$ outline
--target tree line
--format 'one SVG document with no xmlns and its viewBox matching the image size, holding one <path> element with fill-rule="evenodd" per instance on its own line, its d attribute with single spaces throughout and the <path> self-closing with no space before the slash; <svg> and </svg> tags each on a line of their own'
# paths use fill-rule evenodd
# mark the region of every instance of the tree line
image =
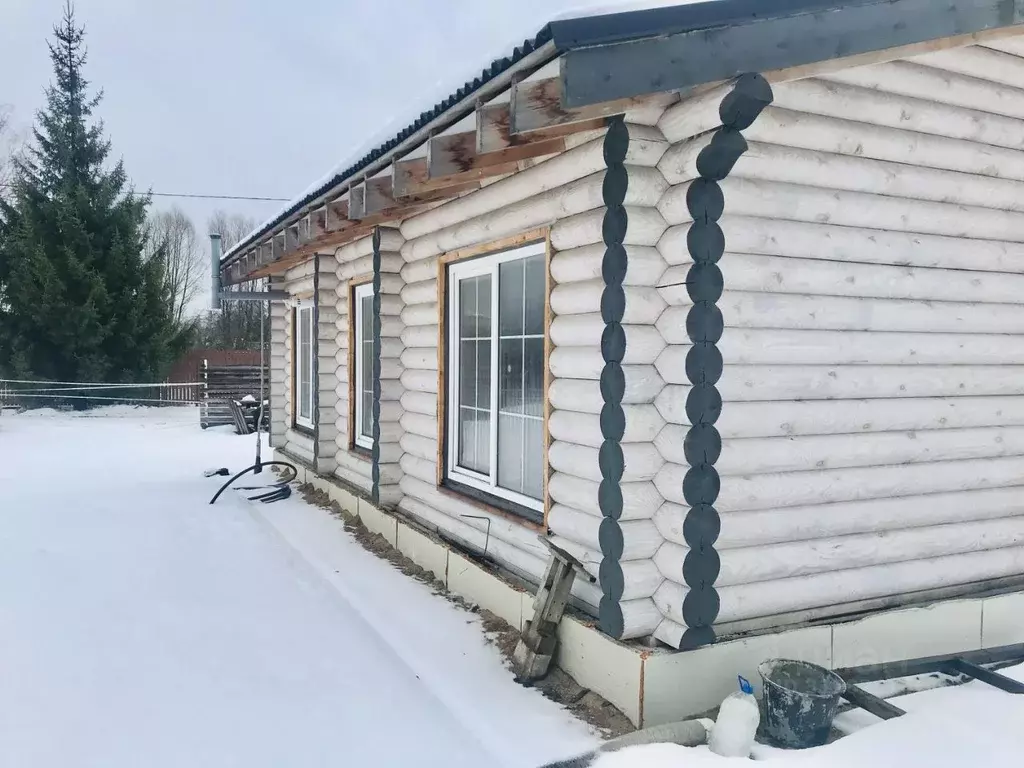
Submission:
<svg viewBox="0 0 1024 768">
<path fill-rule="evenodd" d="M 29 136 L 24 139 L 12 132 L 10 111 L 0 108 L 0 378 L 129 383 L 160 380 L 174 360 L 194 346 L 237 348 L 258 344 L 265 308 L 260 304 L 227 305 L 222 312 L 203 312 L 199 301 L 210 281 L 206 237 L 199 237 L 195 224 L 177 207 L 154 211 L 151 196 L 133 189 L 122 160 L 111 161 L 111 144 L 94 114 L 103 92 L 92 90 L 86 76 L 85 29 L 77 24 L 70 0 L 48 46 L 54 74 Z M 207 223 L 207 231 L 220 233 L 227 248 L 254 229 L 254 220 L 218 210 Z"/>
</svg>

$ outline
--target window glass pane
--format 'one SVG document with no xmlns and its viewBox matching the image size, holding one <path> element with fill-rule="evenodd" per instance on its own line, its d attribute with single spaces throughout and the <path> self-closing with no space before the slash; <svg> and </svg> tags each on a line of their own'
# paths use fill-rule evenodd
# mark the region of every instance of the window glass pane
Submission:
<svg viewBox="0 0 1024 768">
<path fill-rule="evenodd" d="M 462 407 L 459 413 L 460 446 L 458 464 L 463 467 L 485 474 L 489 474 L 490 456 L 490 414 L 486 411 L 482 411 L 474 408 Z"/>
<path fill-rule="evenodd" d="M 299 362 L 297 374 L 298 404 L 298 414 L 301 418 L 310 419 L 312 415 L 312 407 L 310 385 L 312 378 L 312 345 L 311 341 L 312 309 L 300 309 L 298 313 L 298 356 Z"/>
<path fill-rule="evenodd" d="M 499 408 L 501 412 L 523 413 L 523 341 L 520 337 L 511 339 L 501 339 L 499 343 Z"/>
<path fill-rule="evenodd" d="M 480 278 L 461 280 L 459 287 L 459 299 L 460 303 L 459 312 L 460 319 L 459 326 L 460 330 L 459 337 L 464 339 L 477 337 L 477 286 Z"/>
<path fill-rule="evenodd" d="M 373 294 L 365 296 L 361 299 L 361 323 L 362 341 L 372 343 L 373 301 Z"/>
<path fill-rule="evenodd" d="M 476 342 L 477 358 L 477 407 L 488 409 L 491 407 L 491 341 L 486 341 Z"/>
<path fill-rule="evenodd" d="M 498 466 L 497 481 L 499 486 L 520 493 L 524 490 L 524 478 L 526 457 L 524 453 L 526 449 L 524 430 L 525 420 L 522 416 L 506 414 L 501 412 L 498 419 Z"/>
<path fill-rule="evenodd" d="M 524 272 L 525 264 L 523 260 L 517 260 L 500 264 L 499 287 L 499 332 L 501 336 L 515 335 L 522 334 L 523 330 L 524 296 Z"/>
<path fill-rule="evenodd" d="M 478 406 L 479 381 L 477 371 L 478 348 L 484 343 L 473 341 L 461 341 L 459 368 L 460 387 L 459 402 L 460 406 Z"/>
<path fill-rule="evenodd" d="M 524 341 L 525 352 L 524 373 L 523 413 L 538 418 L 543 418 L 544 350 L 544 338 L 531 338 Z"/>
<path fill-rule="evenodd" d="M 373 395 L 372 391 L 366 392 L 365 390 L 361 395 L 362 401 L 361 422 L 360 427 L 361 435 L 368 437 L 372 437 L 372 417 Z"/>
<path fill-rule="evenodd" d="M 491 293 L 492 287 L 491 278 L 488 274 L 474 279 L 477 286 L 477 328 L 476 332 L 478 337 L 490 337 L 492 332 L 491 325 Z"/>
<path fill-rule="evenodd" d="M 543 335 L 544 329 L 545 291 L 545 259 L 542 253 L 525 260 L 525 335 Z"/>
</svg>

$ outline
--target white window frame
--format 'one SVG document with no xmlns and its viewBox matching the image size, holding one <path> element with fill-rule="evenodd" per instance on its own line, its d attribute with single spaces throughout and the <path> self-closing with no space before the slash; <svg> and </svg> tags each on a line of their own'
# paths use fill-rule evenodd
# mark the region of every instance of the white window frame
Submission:
<svg viewBox="0 0 1024 768">
<path fill-rule="evenodd" d="M 363 395 L 366 388 L 372 390 L 372 368 L 367 371 L 363 361 L 363 332 L 367 323 L 372 323 L 372 317 L 368 318 L 363 315 L 363 299 L 374 296 L 373 283 L 366 283 L 355 286 L 353 290 L 353 303 L 354 335 L 352 341 L 354 345 L 354 386 L 353 393 L 355 397 L 354 422 L 352 426 L 353 445 L 372 451 L 374 442 L 372 435 L 364 435 L 361 430 L 364 416 Z M 364 386 L 368 383 L 369 387 Z"/>
<path fill-rule="evenodd" d="M 543 514 L 545 502 L 499 486 L 497 482 L 498 460 L 498 386 L 500 378 L 498 374 L 499 268 L 502 263 L 520 260 L 546 253 L 546 245 L 542 242 L 452 263 L 448 267 L 447 341 L 449 366 L 446 377 L 448 411 L 446 440 L 447 446 L 447 475 L 451 480 Z M 460 432 L 459 428 L 460 336 L 460 289 L 462 280 L 491 274 L 491 373 L 490 392 L 491 414 L 489 475 L 462 467 L 458 463 Z"/>
<path fill-rule="evenodd" d="M 316 346 L 313 318 L 314 314 L 312 300 L 299 302 L 295 308 L 294 355 L 295 387 L 294 423 L 298 426 L 313 430 L 315 408 L 313 383 L 315 366 Z M 308 382 L 302 382 L 302 347 L 301 343 L 303 323 L 306 323 L 306 328 L 310 342 L 310 374 Z M 301 414 L 301 399 L 299 395 L 304 385 L 310 406 L 310 414 L 307 418 Z"/>
</svg>

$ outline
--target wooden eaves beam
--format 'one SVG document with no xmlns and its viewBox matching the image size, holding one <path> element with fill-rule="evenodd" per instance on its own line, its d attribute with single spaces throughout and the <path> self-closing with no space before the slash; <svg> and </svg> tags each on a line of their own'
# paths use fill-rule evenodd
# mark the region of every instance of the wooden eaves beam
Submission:
<svg viewBox="0 0 1024 768">
<path fill-rule="evenodd" d="M 684 89 L 730 79 L 749 72 L 760 72 L 771 82 L 785 81 L 787 69 L 802 68 L 802 78 L 814 75 L 805 68 L 819 66 L 824 71 L 845 59 L 857 61 L 846 66 L 867 64 L 866 54 L 878 54 L 883 61 L 941 49 L 950 40 L 958 47 L 991 35 L 1001 36 L 1021 31 L 1024 10 L 1019 2 L 1003 0 L 972 0 L 968 2 L 936 2 L 932 0 L 887 0 L 883 2 L 837 3 L 828 12 L 812 13 L 782 6 L 773 14 L 771 9 L 743 21 L 724 21 L 710 33 L 706 25 L 690 31 L 570 50 L 561 58 L 562 104 L 571 109 L 647 94 Z"/>
</svg>

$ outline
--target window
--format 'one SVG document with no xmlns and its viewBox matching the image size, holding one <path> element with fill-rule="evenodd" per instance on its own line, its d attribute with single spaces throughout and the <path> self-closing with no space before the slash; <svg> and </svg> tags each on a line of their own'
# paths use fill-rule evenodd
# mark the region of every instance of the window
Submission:
<svg viewBox="0 0 1024 768">
<path fill-rule="evenodd" d="M 354 380 L 353 394 L 355 399 L 353 433 L 353 442 L 356 446 L 369 450 L 373 448 L 373 381 L 372 377 L 374 348 L 372 328 L 373 308 L 373 287 L 372 283 L 355 286 L 353 293 L 354 319 L 353 353 L 354 365 Z"/>
<path fill-rule="evenodd" d="M 314 335 L 312 303 L 304 301 L 295 311 L 295 425 L 313 429 L 313 339 Z"/>
<path fill-rule="evenodd" d="M 545 244 L 537 244 L 453 264 L 449 267 L 448 352 L 450 371 L 448 378 L 448 479 L 534 511 L 543 510 L 544 438 L 544 335 L 546 284 Z"/>
</svg>

